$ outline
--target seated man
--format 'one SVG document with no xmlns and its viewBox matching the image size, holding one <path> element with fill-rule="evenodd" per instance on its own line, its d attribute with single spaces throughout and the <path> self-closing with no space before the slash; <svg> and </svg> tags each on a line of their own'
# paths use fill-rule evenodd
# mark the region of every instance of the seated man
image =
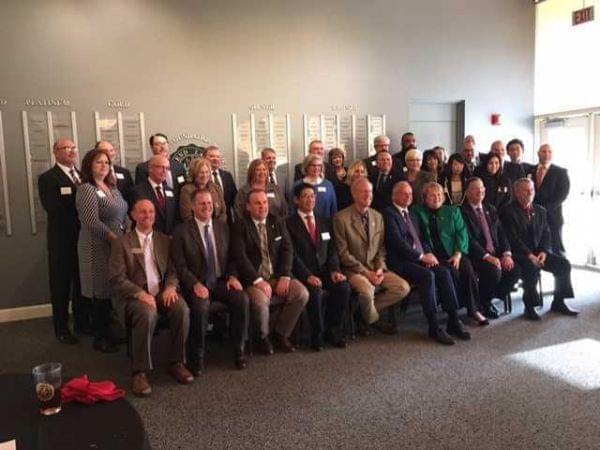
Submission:
<svg viewBox="0 0 600 450">
<path fill-rule="evenodd" d="M 113 241 L 109 267 L 109 274 L 113 289 L 114 303 L 122 323 L 130 323 L 132 328 L 133 368 L 133 393 L 138 396 L 147 396 L 151 394 L 151 387 L 145 372 L 152 370 L 151 351 L 151 341 L 159 314 L 168 316 L 171 337 L 169 354 L 171 362 L 169 372 L 179 383 L 189 383 L 193 381 L 193 376 L 185 366 L 185 347 L 189 326 L 189 310 L 184 300 L 177 292 L 178 282 L 175 270 L 169 257 L 170 238 L 157 231 L 153 231 L 155 213 L 153 203 L 147 200 L 139 200 L 133 207 L 132 216 L 136 223 L 135 229 L 127 233 L 120 239 Z"/>
<path fill-rule="evenodd" d="M 199 376 L 204 370 L 204 358 L 210 301 L 217 301 L 225 304 L 231 312 L 231 335 L 234 348 L 234 363 L 238 369 L 244 369 L 247 365 L 244 349 L 248 331 L 249 301 L 237 277 L 237 272 L 229 257 L 230 237 L 229 227 L 224 221 L 212 219 L 213 211 L 212 193 L 207 189 L 194 191 L 191 198 L 193 217 L 177 228 L 173 234 L 172 249 L 173 261 L 182 286 L 183 293 L 190 310 L 190 330 L 188 344 L 188 360 L 190 369 L 194 376 Z"/>
<path fill-rule="evenodd" d="M 476 176 L 467 180 L 466 189 L 466 199 L 461 206 L 461 211 L 469 233 L 469 256 L 475 270 L 479 276 L 479 287 L 480 297 L 483 313 L 487 317 L 493 319 L 499 318 L 499 314 L 492 302 L 493 298 L 504 299 L 509 293 L 520 277 L 520 268 L 514 264 L 510 246 L 505 234 L 497 212 L 493 206 L 483 203 L 486 191 L 485 187 L 481 179 Z"/>
<path fill-rule="evenodd" d="M 423 189 L 424 204 L 416 205 L 413 210 L 419 220 L 423 235 L 423 239 L 429 246 L 440 263 L 449 268 L 458 282 L 460 293 L 460 306 L 465 306 L 470 317 L 479 325 L 489 325 L 488 321 L 479 311 L 479 295 L 476 276 L 471 263 L 467 256 L 469 244 L 468 232 L 461 214 L 458 208 L 444 204 L 444 192 L 442 186 L 434 182 L 428 182 Z"/>
<path fill-rule="evenodd" d="M 412 205 L 412 189 L 409 183 L 405 181 L 401 181 L 394 186 L 392 193 L 392 205 L 384 211 L 385 227 L 385 238 L 388 267 L 393 271 L 408 281 L 416 285 L 429 326 L 429 337 L 443 344 L 451 345 L 455 342 L 447 333 L 464 340 L 470 339 L 470 334 L 466 332 L 457 314 L 458 302 L 456 290 L 452 274 L 448 268 L 440 264 L 427 243 L 421 240 L 417 217 L 407 209 Z M 436 286 L 439 293 L 439 298 L 443 308 L 448 314 L 447 332 L 440 328 L 436 317 L 438 296 L 436 292 Z"/>
<path fill-rule="evenodd" d="M 554 297 L 551 307 L 551 311 L 571 316 L 575 316 L 579 313 L 565 305 L 564 299 L 574 297 L 570 274 L 571 270 L 570 262 L 564 257 L 554 254 L 551 249 L 551 241 L 546 209 L 534 203 L 535 191 L 533 182 L 525 177 L 516 181 L 514 185 L 514 193 L 515 201 L 501 210 L 501 219 L 513 252 L 514 257 L 521 268 L 523 280 L 523 301 L 525 305 L 525 318 L 529 320 L 541 320 L 534 308 L 541 305 L 540 298 L 536 290 L 536 285 L 540 270 L 551 272 L 555 277 Z"/>
<path fill-rule="evenodd" d="M 309 300 L 307 308 L 312 328 L 312 348 L 318 351 L 323 348 L 323 332 L 326 331 L 329 339 L 335 346 L 342 348 L 346 347 L 346 338 L 342 328 L 344 313 L 349 302 L 351 290 L 345 276 L 340 271 L 338 257 L 330 221 L 315 214 L 316 195 L 314 186 L 306 183 L 302 183 L 295 186 L 293 193 L 294 201 L 297 208 L 296 212 L 287 219 L 287 225 L 294 247 L 293 273 L 307 288 L 309 292 Z M 326 298 L 325 318 L 323 318 L 323 303 Z"/>
<path fill-rule="evenodd" d="M 251 190 L 246 199 L 247 214 L 234 223 L 232 249 L 234 261 L 242 282 L 248 293 L 255 318 L 259 328 L 261 350 L 268 355 L 273 354 L 273 348 L 269 338 L 269 305 L 275 295 L 283 302 L 283 306 L 274 326 L 276 342 L 283 351 L 292 352 L 296 349 L 289 339 L 299 317 L 308 301 L 309 294 L 305 287 L 298 281 L 291 278 L 293 258 L 293 246 L 284 222 L 269 214 L 267 193 L 263 190 Z"/>
<path fill-rule="evenodd" d="M 367 325 L 374 325 L 383 333 L 392 334 L 397 331 L 394 326 L 380 320 L 379 312 L 392 305 L 399 302 L 408 295 L 410 288 L 409 284 L 393 272 L 387 270 L 384 242 L 384 226 L 383 219 L 380 213 L 370 207 L 373 199 L 373 189 L 371 183 L 364 177 L 352 182 L 351 193 L 355 203 L 335 214 L 333 222 L 334 232 L 341 266 L 346 275 L 351 286 L 358 294 L 358 300 L 363 319 Z"/>
</svg>

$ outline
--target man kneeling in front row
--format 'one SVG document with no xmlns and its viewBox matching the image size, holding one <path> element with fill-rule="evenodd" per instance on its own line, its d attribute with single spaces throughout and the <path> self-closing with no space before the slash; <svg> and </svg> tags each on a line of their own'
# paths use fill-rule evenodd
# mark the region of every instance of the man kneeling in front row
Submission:
<svg viewBox="0 0 600 450">
<path fill-rule="evenodd" d="M 133 206 L 132 215 L 137 227 L 112 243 L 109 271 L 115 305 L 123 325 L 127 321 L 131 324 L 132 330 L 133 364 L 133 393 L 138 396 L 147 396 L 151 394 L 151 387 L 146 374 L 152 369 L 151 352 L 151 341 L 159 315 L 167 315 L 171 336 L 169 373 L 180 383 L 189 383 L 193 381 L 193 376 L 185 366 L 185 345 L 189 328 L 189 310 L 184 300 L 178 293 L 178 281 L 175 270 L 169 256 L 170 237 L 153 230 L 155 211 L 153 204 L 148 200 L 140 200 Z"/>
</svg>

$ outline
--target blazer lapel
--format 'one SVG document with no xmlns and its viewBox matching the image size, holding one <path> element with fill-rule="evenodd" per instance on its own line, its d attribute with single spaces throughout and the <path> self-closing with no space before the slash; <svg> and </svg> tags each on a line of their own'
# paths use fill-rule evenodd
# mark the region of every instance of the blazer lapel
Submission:
<svg viewBox="0 0 600 450">
<path fill-rule="evenodd" d="M 145 266 L 143 250 L 142 244 L 139 240 L 137 233 L 134 229 L 129 235 L 129 244 L 130 248 L 135 260 L 139 265 L 145 274 Z M 142 251 L 134 252 L 133 249 L 138 249 Z"/>
<path fill-rule="evenodd" d="M 353 211 L 352 218 L 352 225 L 363 240 L 364 242 L 368 243 L 368 241 L 366 233 L 361 219 L 357 213 Z M 369 231 L 371 231 L 370 226 L 369 224 Z"/>
<path fill-rule="evenodd" d="M 63 182 L 68 183 L 72 188 L 76 189 L 76 185 L 70 177 L 66 175 L 64 171 L 57 165 L 55 165 L 54 168 L 57 177 L 63 180 Z M 75 171 L 81 180 L 81 178 L 79 172 L 76 168 Z"/>
<path fill-rule="evenodd" d="M 192 237 L 201 250 L 204 255 L 206 254 L 206 250 L 203 243 L 197 224 L 194 218 L 192 218 L 188 225 Z"/>
</svg>

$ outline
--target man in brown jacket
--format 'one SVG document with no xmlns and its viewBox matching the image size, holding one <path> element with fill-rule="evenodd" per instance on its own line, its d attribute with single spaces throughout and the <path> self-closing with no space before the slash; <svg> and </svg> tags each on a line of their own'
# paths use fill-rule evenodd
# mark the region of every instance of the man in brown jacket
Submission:
<svg viewBox="0 0 600 450">
<path fill-rule="evenodd" d="M 120 239 L 113 242 L 109 270 L 110 279 L 113 286 L 113 301 L 122 323 L 128 322 L 132 325 L 133 369 L 133 394 L 140 396 L 147 396 L 151 394 L 151 387 L 145 372 L 152 370 L 151 351 L 150 345 L 159 315 L 167 315 L 171 336 L 169 373 L 180 383 L 190 383 L 194 376 L 185 368 L 185 345 L 189 328 L 189 310 L 185 302 L 178 292 L 178 282 L 175 269 L 169 258 L 170 237 L 153 229 L 155 211 L 152 202 L 148 200 L 139 200 L 133 207 L 132 216 L 136 224 L 135 229 L 127 233 Z"/>
</svg>

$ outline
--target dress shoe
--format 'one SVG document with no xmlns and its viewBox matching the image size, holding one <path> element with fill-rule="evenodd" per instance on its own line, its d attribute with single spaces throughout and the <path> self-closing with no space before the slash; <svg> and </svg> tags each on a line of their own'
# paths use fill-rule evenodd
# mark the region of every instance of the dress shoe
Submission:
<svg viewBox="0 0 600 450">
<path fill-rule="evenodd" d="M 119 348 L 109 340 L 107 339 L 94 339 L 93 344 L 93 349 L 104 353 L 114 353 L 119 351 Z"/>
<path fill-rule="evenodd" d="M 295 347 L 287 337 L 280 335 L 276 335 L 276 342 L 278 349 L 279 349 L 284 352 L 290 353 L 295 351 L 296 349 Z"/>
<path fill-rule="evenodd" d="M 552 304 L 550 310 L 557 313 L 569 316 L 577 316 L 579 313 L 579 311 L 570 308 L 563 302 L 565 301 L 558 301 L 554 300 Z"/>
<path fill-rule="evenodd" d="M 376 321 L 373 325 L 377 330 L 383 334 L 392 335 L 397 334 L 398 332 L 397 328 L 393 325 L 387 322 L 386 322 L 380 320 Z"/>
<path fill-rule="evenodd" d="M 57 336 L 58 341 L 63 344 L 69 345 L 73 345 L 79 343 L 79 339 L 68 332 L 67 334 L 64 334 Z"/>
<path fill-rule="evenodd" d="M 205 369 L 204 360 L 202 359 L 194 361 L 190 361 L 187 365 L 187 368 L 194 378 L 198 378 L 199 377 L 205 372 Z"/>
<path fill-rule="evenodd" d="M 264 337 L 266 338 L 261 339 L 259 343 L 259 348 L 262 353 L 268 356 L 272 355 L 274 352 L 273 347 L 268 337 Z"/>
<path fill-rule="evenodd" d="M 311 348 L 315 351 L 322 351 L 324 348 L 324 342 L 322 336 L 318 335 L 320 336 L 314 336 L 312 339 L 311 344 Z"/>
<path fill-rule="evenodd" d="M 446 332 L 462 340 L 470 340 L 471 336 L 469 332 L 465 330 L 463 323 L 459 320 L 457 320 L 448 322 Z"/>
<path fill-rule="evenodd" d="M 434 340 L 442 344 L 447 345 L 454 345 L 455 341 L 442 329 L 438 326 L 429 328 L 429 336 Z"/>
<path fill-rule="evenodd" d="M 132 391 L 135 396 L 143 397 L 147 397 L 152 393 L 152 389 L 150 384 L 145 373 L 143 372 L 139 372 L 133 376 L 132 385 Z"/>
<path fill-rule="evenodd" d="M 540 321 L 541 319 L 540 315 L 539 315 L 535 309 L 536 308 L 532 308 L 526 307 L 524 313 L 524 317 L 526 320 L 533 321 Z"/>
<path fill-rule="evenodd" d="M 194 377 L 186 367 L 183 363 L 172 363 L 168 370 L 168 373 L 175 378 L 178 383 L 183 384 L 188 384 L 193 382 Z"/>
<path fill-rule="evenodd" d="M 332 345 L 338 348 L 346 348 L 347 346 L 347 340 L 345 335 L 341 334 L 336 336 L 332 339 Z"/>
<path fill-rule="evenodd" d="M 498 319 L 500 316 L 499 312 L 496 307 L 492 304 L 488 305 L 490 306 L 484 307 L 483 311 L 483 315 L 489 319 Z"/>
<path fill-rule="evenodd" d="M 477 312 L 478 313 L 471 314 L 470 317 L 476 325 L 481 326 L 485 326 L 489 325 L 489 322 L 481 313 Z"/>
<path fill-rule="evenodd" d="M 244 354 L 243 352 L 237 351 L 236 350 L 234 357 L 234 361 L 235 367 L 239 370 L 247 369 L 246 368 L 248 364 L 248 360 Z"/>
</svg>

